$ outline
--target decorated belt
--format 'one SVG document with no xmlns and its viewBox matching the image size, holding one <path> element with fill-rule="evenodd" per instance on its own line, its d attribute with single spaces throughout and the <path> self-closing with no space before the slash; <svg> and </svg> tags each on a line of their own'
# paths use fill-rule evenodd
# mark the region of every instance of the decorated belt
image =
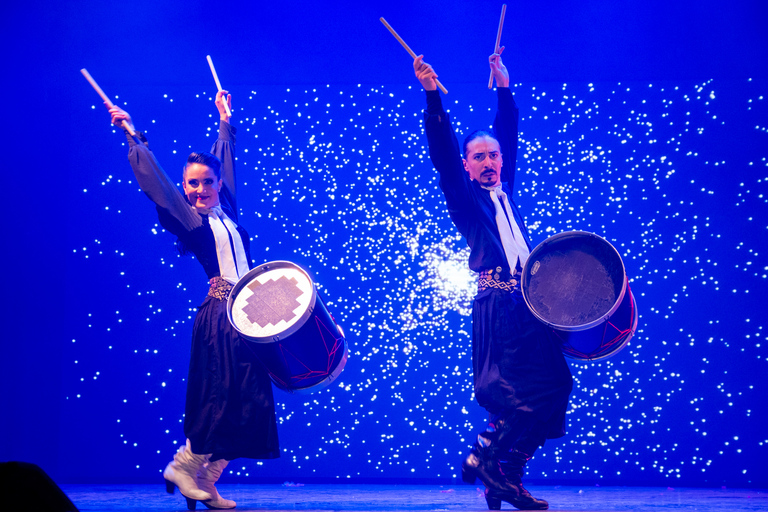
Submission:
<svg viewBox="0 0 768 512">
<path fill-rule="evenodd" d="M 479 272 L 478 288 L 478 293 L 490 288 L 494 288 L 509 292 L 513 292 L 515 289 L 519 290 L 521 275 L 518 273 L 510 276 L 507 272 L 503 272 L 502 267 L 497 267 L 495 270 L 491 269 L 483 270 Z M 504 273 L 506 278 L 502 277 Z"/>
<path fill-rule="evenodd" d="M 219 300 L 223 301 L 227 300 L 232 289 L 234 286 L 223 278 L 219 276 L 209 279 L 210 287 L 208 292 L 208 296 L 215 298 Z"/>
</svg>

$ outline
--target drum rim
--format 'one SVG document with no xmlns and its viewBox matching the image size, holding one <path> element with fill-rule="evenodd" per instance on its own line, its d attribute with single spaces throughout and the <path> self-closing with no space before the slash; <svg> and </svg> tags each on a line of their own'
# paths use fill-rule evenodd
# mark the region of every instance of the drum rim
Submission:
<svg viewBox="0 0 768 512">
<path fill-rule="evenodd" d="M 590 329 L 603 323 L 614 314 L 621 304 L 625 296 L 628 285 L 628 278 L 623 260 L 619 252 L 608 240 L 594 233 L 576 230 L 558 233 L 548 238 L 537 245 L 529 255 L 523 268 L 521 282 L 521 289 L 524 301 L 529 310 L 536 318 L 547 326 L 558 330 L 574 332 Z M 577 238 L 583 236 L 596 239 L 608 245 L 618 257 L 624 278 L 622 282 L 622 287 L 618 297 L 610 309 L 599 318 L 587 323 L 578 326 L 562 325 L 550 322 L 541 316 L 531 304 L 527 294 L 530 277 L 530 266 L 534 260 L 534 256 L 548 246 L 563 239 L 572 238 Z"/>
<path fill-rule="evenodd" d="M 301 328 L 312 315 L 317 299 L 317 292 L 315 283 L 307 270 L 299 265 L 293 262 L 285 260 L 276 260 L 270 262 L 264 263 L 250 270 L 240 278 L 233 287 L 230 293 L 227 303 L 227 315 L 230 323 L 237 332 L 246 339 L 258 343 L 272 343 L 295 333 Z M 310 282 L 312 295 L 308 306 L 302 314 L 299 320 L 285 330 L 276 335 L 265 337 L 259 337 L 250 335 L 242 331 L 236 324 L 233 318 L 232 311 L 234 305 L 234 301 L 240 291 L 250 282 L 253 277 L 275 268 L 285 268 L 287 267 L 296 269 L 303 273 Z"/>
</svg>

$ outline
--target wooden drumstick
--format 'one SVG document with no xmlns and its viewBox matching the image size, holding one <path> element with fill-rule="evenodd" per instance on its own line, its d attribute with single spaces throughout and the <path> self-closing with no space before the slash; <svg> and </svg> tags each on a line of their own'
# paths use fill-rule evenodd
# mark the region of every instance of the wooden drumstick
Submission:
<svg viewBox="0 0 768 512">
<path fill-rule="evenodd" d="M 218 77 L 213 63 L 210 54 L 206 56 L 208 62 L 216 84 L 218 91 L 222 91 L 222 87 Z M 227 115 L 231 117 L 232 115 L 227 102 L 226 97 L 222 96 L 222 100 L 226 110 Z"/>
<path fill-rule="evenodd" d="M 414 60 L 417 56 L 404 41 L 397 33 L 387 22 L 382 16 L 380 20 L 382 23 L 391 33 L 396 39 L 411 56 Z M 448 93 L 447 89 L 439 82 L 439 80 L 435 79 L 436 84 L 444 94 Z"/>
<path fill-rule="evenodd" d="M 505 15 L 506 8 L 506 4 L 503 4 L 497 33 L 496 41 L 494 49 L 494 53 L 498 53 L 500 48 L 500 42 L 502 31 Z M 491 70 L 488 84 L 488 88 L 492 90 L 493 82 L 493 71 Z"/>
<path fill-rule="evenodd" d="M 91 76 L 84 67 L 83 69 L 80 70 L 83 75 L 101 97 L 106 104 L 108 108 L 115 106 L 108 97 Z M 123 128 L 133 137 L 137 136 L 135 132 L 131 127 L 124 119 L 122 123 Z"/>
</svg>

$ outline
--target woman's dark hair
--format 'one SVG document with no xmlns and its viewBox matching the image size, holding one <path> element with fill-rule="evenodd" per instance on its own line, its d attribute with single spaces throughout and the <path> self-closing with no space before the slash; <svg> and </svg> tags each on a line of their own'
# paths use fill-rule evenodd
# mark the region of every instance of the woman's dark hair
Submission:
<svg viewBox="0 0 768 512">
<path fill-rule="evenodd" d="M 463 145 L 463 154 L 466 159 L 468 148 L 469 143 L 478 138 L 485 137 L 489 137 L 495 140 L 497 139 L 494 134 L 486 130 L 476 130 L 468 135 L 465 139 Z"/>
<path fill-rule="evenodd" d="M 197 163 L 207 166 L 212 169 L 217 179 L 221 179 L 221 162 L 217 157 L 210 153 L 206 152 L 194 152 L 189 155 L 187 162 L 184 168 L 184 172 L 186 173 L 186 169 L 190 164 Z"/>
</svg>

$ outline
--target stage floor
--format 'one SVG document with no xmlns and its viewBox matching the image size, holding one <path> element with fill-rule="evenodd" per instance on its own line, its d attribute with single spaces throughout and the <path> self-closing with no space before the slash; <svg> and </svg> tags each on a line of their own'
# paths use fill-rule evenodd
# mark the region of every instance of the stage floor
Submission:
<svg viewBox="0 0 768 512">
<path fill-rule="evenodd" d="M 309 485 L 234 485 L 220 484 L 218 488 L 223 497 L 237 501 L 236 512 L 254 511 L 263 512 L 291 510 L 368 512 L 375 511 L 487 511 L 481 487 L 465 485 L 450 486 L 410 485 Z M 768 511 L 768 490 L 628 487 L 547 486 L 530 485 L 529 489 L 533 495 L 550 501 L 550 510 L 590 512 L 605 511 L 650 511 L 659 512 L 702 511 L 731 512 Z M 62 489 L 81 512 L 101 511 L 120 512 L 187 511 L 185 500 L 178 492 L 172 496 L 165 493 L 163 484 L 156 485 L 60 485 Z M 502 510 L 516 510 L 507 503 L 502 503 Z M 196 510 L 209 510 L 199 502 Z"/>
</svg>

